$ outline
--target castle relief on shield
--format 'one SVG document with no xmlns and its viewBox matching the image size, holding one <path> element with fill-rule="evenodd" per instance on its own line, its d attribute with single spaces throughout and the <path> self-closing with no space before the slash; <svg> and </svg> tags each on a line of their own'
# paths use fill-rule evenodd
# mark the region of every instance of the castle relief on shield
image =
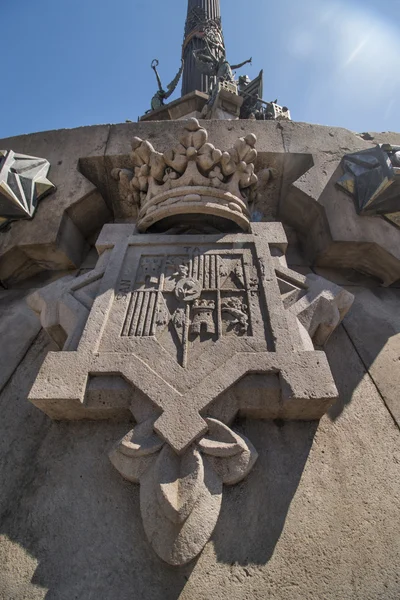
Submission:
<svg viewBox="0 0 400 600">
<path fill-rule="evenodd" d="M 258 456 L 252 442 L 234 430 L 237 414 L 251 418 L 318 420 L 334 402 L 338 394 L 322 346 L 349 309 L 354 298 L 346 291 L 313 275 L 305 277 L 287 268 L 285 259 L 286 239 L 281 223 L 250 223 L 245 189 L 255 184 L 256 136 L 243 137 L 229 152 L 217 150 L 207 142 L 207 132 L 194 120 L 190 120 L 177 147 L 161 155 L 148 142 L 136 139 L 132 156 L 133 170 L 117 170 L 114 174 L 120 180 L 122 202 L 135 202 L 138 210 L 137 232 L 130 224 L 106 225 L 97 242 L 100 263 L 92 273 L 52 284 L 31 296 L 31 303 L 49 334 L 56 338 L 62 352 L 49 352 L 31 391 L 30 400 L 54 419 L 101 419 L 132 413 L 137 425 L 111 448 L 110 460 L 125 480 L 140 484 L 142 521 L 149 541 L 160 558 L 173 565 L 183 565 L 198 555 L 210 538 L 219 516 L 224 486 L 237 484 L 249 474 Z"/>
</svg>

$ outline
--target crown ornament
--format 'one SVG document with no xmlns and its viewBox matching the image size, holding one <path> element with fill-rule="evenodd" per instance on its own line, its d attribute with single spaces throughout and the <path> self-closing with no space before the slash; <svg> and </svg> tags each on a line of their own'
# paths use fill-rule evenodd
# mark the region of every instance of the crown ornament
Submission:
<svg viewBox="0 0 400 600">
<path fill-rule="evenodd" d="M 133 139 L 130 157 L 133 169 L 114 168 L 111 175 L 119 182 L 119 193 L 122 200 L 137 208 L 137 228 L 139 232 L 145 232 L 149 230 L 162 231 L 182 221 L 186 217 L 196 215 L 196 222 L 216 224 L 226 230 L 234 228 L 249 231 L 250 217 L 245 191 L 258 182 L 254 170 L 254 163 L 257 157 L 255 146 L 257 139 L 255 135 L 251 134 L 237 140 L 232 148 L 227 151 L 221 151 L 208 142 L 208 133 L 194 117 L 185 122 L 184 130 L 177 145 L 163 153 L 156 151 L 150 142 L 137 137 Z"/>
</svg>

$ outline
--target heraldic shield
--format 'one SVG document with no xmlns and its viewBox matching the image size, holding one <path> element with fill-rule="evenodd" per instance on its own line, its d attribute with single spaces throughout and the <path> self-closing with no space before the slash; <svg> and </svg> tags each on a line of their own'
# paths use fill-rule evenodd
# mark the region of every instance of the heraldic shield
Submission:
<svg viewBox="0 0 400 600">
<path fill-rule="evenodd" d="M 203 235 L 133 234 L 133 225 L 105 225 L 96 246 L 100 257 L 96 269 L 79 277 L 62 279 L 31 296 L 30 303 L 62 352 L 49 352 L 28 399 L 54 419 L 102 419 L 132 413 L 137 424 L 110 452 L 111 462 L 126 480 L 141 484 L 141 509 L 146 536 L 159 556 L 172 565 L 184 565 L 200 553 L 214 530 L 220 511 L 223 486 L 236 484 L 247 476 L 258 456 L 250 441 L 231 428 L 238 413 L 252 418 L 319 419 L 337 398 L 337 392 L 324 352 L 314 348 L 323 344 L 351 306 L 353 296 L 315 276 L 305 277 L 288 269 L 285 261 L 286 237 L 280 223 L 253 224 L 250 233 Z"/>
</svg>

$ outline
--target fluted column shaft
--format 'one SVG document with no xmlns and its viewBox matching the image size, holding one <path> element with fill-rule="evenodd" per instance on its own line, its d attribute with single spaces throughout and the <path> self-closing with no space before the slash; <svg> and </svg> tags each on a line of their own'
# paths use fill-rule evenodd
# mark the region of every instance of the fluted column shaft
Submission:
<svg viewBox="0 0 400 600">
<path fill-rule="evenodd" d="M 216 19 L 221 17 L 220 0 L 188 0 L 188 10 L 185 31 L 185 35 L 183 55 L 185 62 L 183 74 L 182 95 L 185 95 L 195 90 L 207 93 L 209 89 L 210 81 L 210 77 L 201 73 L 197 68 L 193 54 L 193 50 L 204 47 L 202 41 L 193 34 L 196 30 L 196 24 L 192 17 L 194 8 L 202 9 L 208 19 Z"/>
</svg>

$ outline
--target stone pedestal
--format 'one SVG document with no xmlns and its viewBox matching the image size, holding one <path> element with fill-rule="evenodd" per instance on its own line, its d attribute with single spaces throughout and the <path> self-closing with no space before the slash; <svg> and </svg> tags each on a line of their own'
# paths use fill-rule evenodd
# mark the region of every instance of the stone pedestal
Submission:
<svg viewBox="0 0 400 600">
<path fill-rule="evenodd" d="M 217 94 L 214 102 L 211 108 L 207 112 L 206 118 L 217 120 L 235 120 L 240 118 L 240 109 L 243 103 L 244 98 L 222 87 Z"/>
<path fill-rule="evenodd" d="M 18 288 L 8 278 L 0 292 L 2 363 L 0 379 L 1 482 L 0 597 L 36 600 L 51 598 L 131 598 L 133 589 L 141 600 L 270 598 L 274 600 L 306 598 L 311 594 L 324 599 L 398 598 L 399 480 L 399 379 L 397 375 L 400 336 L 399 283 L 383 290 L 377 281 L 352 271 L 312 268 L 357 295 L 355 305 L 326 347 L 329 369 L 321 348 L 352 302 L 344 290 L 315 276 L 291 228 L 286 266 L 286 243 L 280 224 L 253 224 L 276 217 L 278 209 L 331 268 L 333 255 L 324 251 L 334 245 L 337 260 L 370 272 L 370 264 L 390 282 L 396 277 L 399 261 L 398 229 L 379 216 L 358 216 L 353 199 L 337 188 L 342 154 L 370 147 L 370 143 L 345 130 L 281 121 L 239 122 L 208 122 L 209 138 L 196 127 L 180 155 L 175 150 L 184 123 L 129 123 L 31 135 L 2 141 L 0 147 L 48 159 L 57 191 L 41 201 L 33 220 L 15 222 L 0 237 L 1 268 L 18 278 Z M 161 156 L 178 168 L 155 172 L 156 186 L 170 187 L 174 207 L 182 168 L 197 162 L 215 201 L 237 173 L 245 184 L 246 168 L 254 162 L 258 188 L 248 193 L 249 224 L 234 234 L 232 219 L 225 219 L 226 233 L 178 227 L 180 213 L 173 228 L 153 233 L 157 220 L 141 235 L 135 227 L 139 208 L 154 220 L 158 213 L 149 211 L 155 186 L 143 193 L 143 177 Z M 82 269 L 63 277 L 66 252 L 77 252 L 79 239 L 91 243 L 108 221 L 97 242 L 98 264 L 73 262 Z M 148 152 L 153 161 L 133 164 L 129 146 L 151 150 L 136 139 L 150 140 L 159 154 Z M 114 169 L 137 170 L 123 200 L 119 183 L 110 175 Z M 400 144 L 395 134 L 374 134 L 377 142 Z M 29 257 L 41 274 L 28 282 L 26 265 Z M 244 143 L 251 133 L 257 135 L 258 158 Z M 177 444 L 194 429 L 199 432 L 185 450 Z M 243 172 L 236 169 L 235 151 L 247 154 Z M 183 196 L 182 209 L 200 200 Z M 30 292 L 29 304 L 40 317 L 37 321 L 24 300 Z M 339 396 L 320 423 L 315 420 Z M 210 218 L 211 207 L 204 201 L 204 219 Z"/>
<path fill-rule="evenodd" d="M 209 98 L 208 94 L 203 93 L 198 91 L 194 91 L 164 106 L 157 110 L 150 111 L 141 117 L 140 121 L 146 122 L 150 121 L 181 120 L 185 120 L 193 117 L 196 118 L 201 118 L 201 113 Z"/>
</svg>

